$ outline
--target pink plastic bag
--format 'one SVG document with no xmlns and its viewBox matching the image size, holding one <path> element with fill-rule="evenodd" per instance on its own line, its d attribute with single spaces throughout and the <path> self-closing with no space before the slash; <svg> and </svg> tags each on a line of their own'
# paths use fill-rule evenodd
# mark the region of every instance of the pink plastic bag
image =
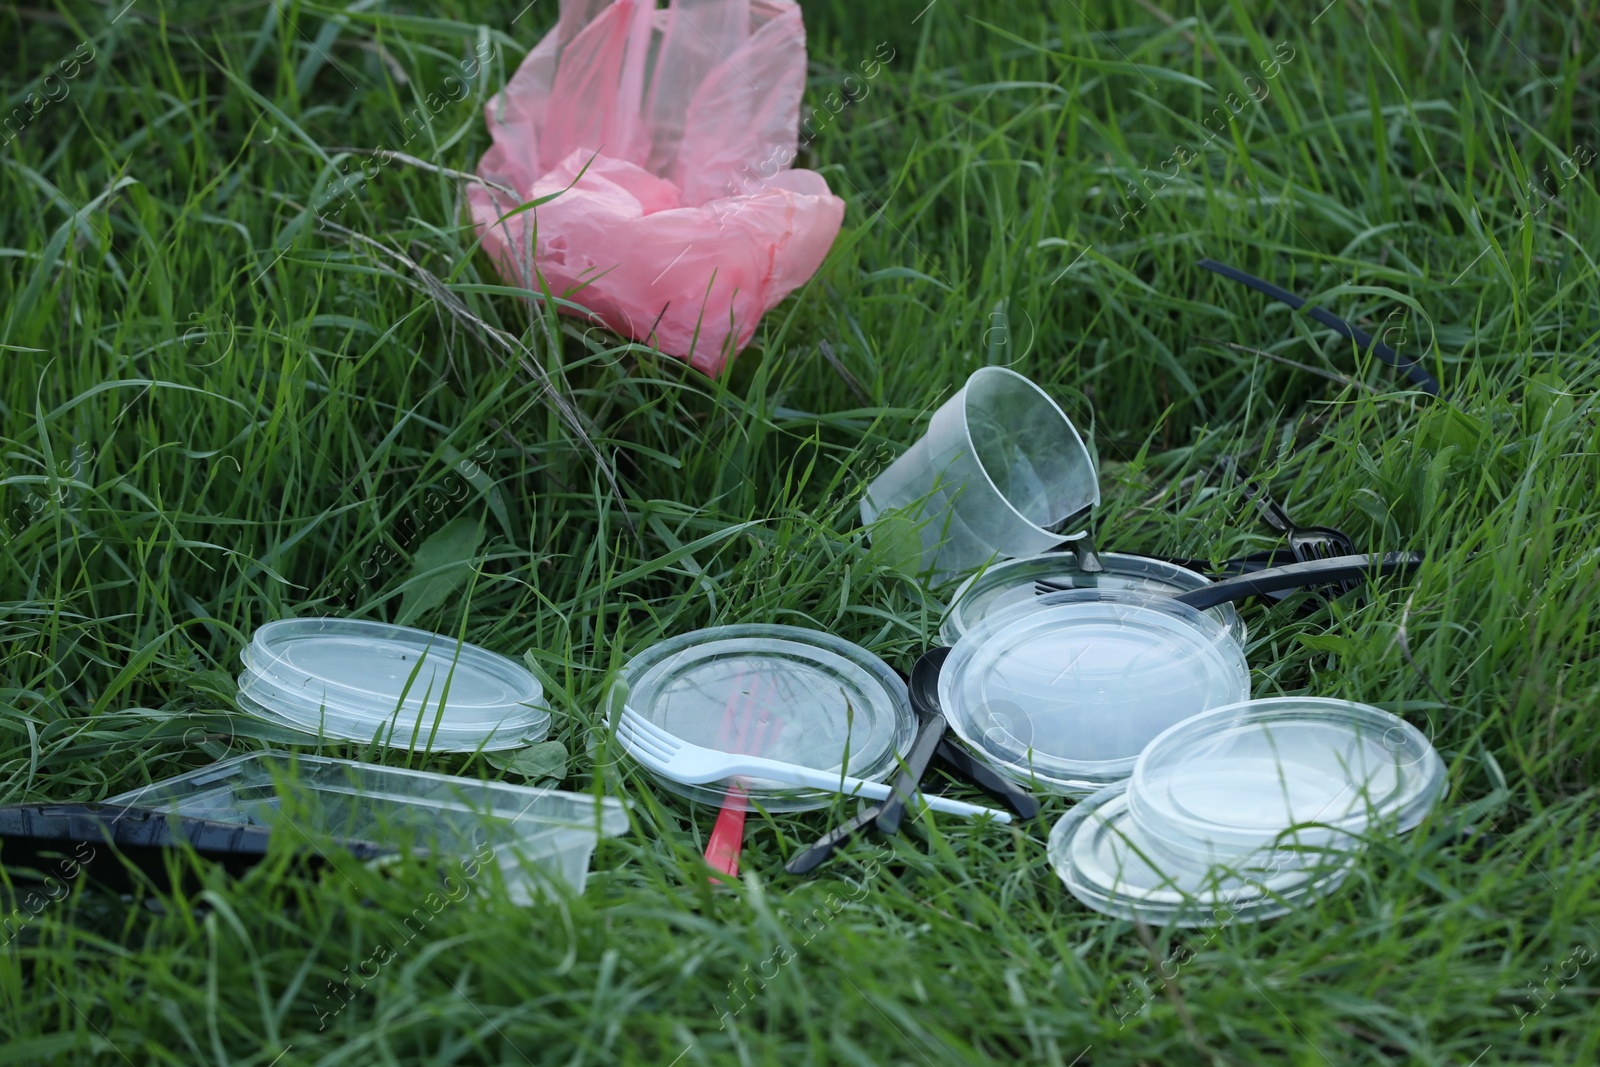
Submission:
<svg viewBox="0 0 1600 1067">
<path fill-rule="evenodd" d="M 536 290 L 535 267 L 553 293 L 590 309 L 592 319 L 714 375 L 753 335 L 759 318 L 816 272 L 841 227 L 844 204 L 813 171 L 787 169 L 795 154 L 806 57 L 801 11 L 791 0 L 677 0 L 661 11 L 652 0 L 562 0 L 558 25 L 538 44 L 486 110 L 493 145 L 479 162 L 479 176 L 516 190 L 525 202 L 559 192 L 554 200 L 507 219 L 520 202 L 476 183 L 467 192 L 484 244 L 506 279 Z"/>
</svg>

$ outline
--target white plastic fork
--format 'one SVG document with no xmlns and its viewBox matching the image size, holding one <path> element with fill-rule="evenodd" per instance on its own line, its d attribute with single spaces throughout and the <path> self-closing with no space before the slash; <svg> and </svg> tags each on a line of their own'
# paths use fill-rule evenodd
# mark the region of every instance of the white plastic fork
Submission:
<svg viewBox="0 0 1600 1067">
<path fill-rule="evenodd" d="M 625 705 L 618 719 L 616 737 L 636 760 L 658 774 L 683 784 L 704 784 L 742 775 L 851 796 L 857 795 L 876 800 L 888 799 L 892 786 L 761 757 L 723 752 L 688 743 L 665 732 Z M 922 798 L 931 810 L 964 817 L 988 816 L 1000 824 L 1013 821 L 1010 812 L 933 795 Z"/>
</svg>

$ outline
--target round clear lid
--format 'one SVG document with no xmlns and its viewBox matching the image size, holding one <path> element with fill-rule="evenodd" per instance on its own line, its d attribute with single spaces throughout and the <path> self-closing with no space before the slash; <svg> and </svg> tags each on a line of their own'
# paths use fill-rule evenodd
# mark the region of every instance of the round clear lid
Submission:
<svg viewBox="0 0 1600 1067">
<path fill-rule="evenodd" d="M 239 675 L 237 701 L 241 711 L 276 720 L 307 735 L 307 744 L 317 740 L 365 743 L 375 740 L 392 747 L 443 752 L 496 751 L 521 747 L 544 739 L 550 730 L 551 716 L 547 711 L 520 709 L 497 724 L 476 724 L 460 728 L 450 727 L 448 715 L 441 717 L 436 707 L 416 712 L 392 713 L 390 718 L 380 723 L 342 711 L 337 705 L 323 704 L 289 694 L 270 680 L 247 669 Z"/>
<path fill-rule="evenodd" d="M 721 751 L 755 755 L 870 780 L 882 780 L 896 769 L 896 756 L 908 748 L 916 727 L 904 682 L 886 663 L 866 650 L 827 633 L 786 625 L 730 625 L 699 630 L 663 640 L 634 656 L 617 675 L 610 697 L 685 742 Z M 830 804 L 833 795 L 762 780 L 742 779 L 746 791 L 768 810 L 802 810 Z M 722 804 L 732 782 L 692 786 L 662 778 L 662 784 L 672 792 L 707 803 Z"/>
<path fill-rule="evenodd" d="M 502 655 L 439 634 L 372 621 L 325 618 L 279 620 L 260 627 L 242 656 L 246 669 L 240 676 L 240 689 L 254 704 L 298 726 L 336 738 L 368 742 L 381 727 L 393 725 L 393 742 L 410 748 L 414 731 L 420 745 L 432 734 L 435 749 L 470 750 L 490 741 L 486 748 L 513 747 L 542 737 L 550 719 L 540 683 L 525 667 Z"/>
<path fill-rule="evenodd" d="M 507 709 L 541 702 L 543 689 L 529 670 L 503 655 L 435 633 L 375 621 L 319 618 L 281 620 L 265 624 L 253 634 L 250 668 L 312 698 L 325 697 L 355 710 L 375 709 L 378 716 L 387 719 L 397 707 L 418 709 L 445 703 L 455 723 L 499 721 Z"/>
<path fill-rule="evenodd" d="M 1275 848 L 1245 853 L 1224 864 L 1192 863 L 1165 854 L 1144 836 L 1130 815 L 1128 804 L 1130 784 L 1123 781 L 1079 802 L 1058 821 L 1048 840 L 1049 862 L 1073 896 L 1091 908 L 1114 917 L 1160 925 L 1201 926 L 1257 921 L 1283 914 L 1337 888 L 1349 872 L 1355 853 L 1336 851 L 1306 852 Z"/>
<path fill-rule="evenodd" d="M 1315 697 L 1268 698 L 1216 708 L 1173 726 L 1152 741 L 1136 761 L 1130 794 L 1135 817 L 1144 831 L 1197 854 L 1227 854 L 1271 844 L 1288 835 L 1303 844 L 1336 844 L 1374 825 L 1388 825 L 1402 833 L 1418 824 L 1445 791 L 1445 765 L 1425 736 L 1412 725 L 1383 709 L 1339 699 Z"/>
<path fill-rule="evenodd" d="M 1192 570 L 1152 558 L 1114 553 L 1098 553 L 1103 572 L 1084 573 L 1072 552 L 1053 552 L 1040 555 L 1001 561 L 977 573 L 958 588 L 941 624 L 940 635 L 945 644 L 954 645 L 966 632 L 990 616 L 1019 607 L 1034 605 L 1048 591 L 1037 583 L 1048 582 L 1062 589 L 1127 589 L 1171 596 L 1211 584 L 1208 578 Z M 1248 632 L 1233 604 L 1224 604 L 1206 612 L 1228 627 L 1242 647 Z"/>
<path fill-rule="evenodd" d="M 1221 621 L 1168 597 L 1129 590 L 1094 589 L 1051 594 L 1030 605 L 987 617 L 956 642 L 940 677 L 940 699 L 951 728 L 983 757 L 1030 774 L 1042 788 L 1082 793 L 1128 777 L 1142 748 L 1170 726 L 1202 711 L 1248 699 L 1251 679 L 1241 647 Z"/>
</svg>

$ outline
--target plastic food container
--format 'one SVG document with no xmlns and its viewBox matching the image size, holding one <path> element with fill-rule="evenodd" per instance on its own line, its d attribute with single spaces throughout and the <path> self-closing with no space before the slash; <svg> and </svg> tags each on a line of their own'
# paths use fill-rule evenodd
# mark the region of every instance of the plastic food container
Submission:
<svg viewBox="0 0 1600 1067">
<path fill-rule="evenodd" d="M 733 625 L 696 630 L 661 641 L 633 657 L 620 671 L 609 692 L 614 719 L 624 705 L 682 741 L 721 751 L 736 751 L 872 781 L 885 781 L 897 768 L 897 756 L 909 747 L 917 726 L 904 682 L 886 663 L 863 648 L 824 632 L 784 625 Z M 753 803 L 772 811 L 808 810 L 833 803 L 837 795 L 759 779 L 741 779 Z M 720 806 L 733 782 L 692 785 L 653 775 L 665 789 L 693 800 Z"/>
<path fill-rule="evenodd" d="M 1058 406 L 1038 385 L 1008 368 L 981 367 L 933 415 L 925 434 L 868 485 L 859 506 L 865 525 L 888 521 L 914 527 L 922 543 L 922 566 L 942 577 L 969 571 L 996 557 L 1024 556 L 1044 551 L 1076 534 L 1059 532 L 1058 527 L 1080 521 L 1100 499 L 1097 471 L 1080 435 Z"/>
<path fill-rule="evenodd" d="M 1203 711 L 1249 698 L 1250 675 L 1243 651 L 1227 627 L 1213 617 L 1164 595 L 1125 590 L 1092 589 L 1048 594 L 1033 603 L 985 617 L 956 643 L 940 675 L 939 696 L 951 729 L 982 757 L 1020 782 L 1058 793 L 1085 795 L 1128 777 L 1143 747 L 1169 727 Z"/>
<path fill-rule="evenodd" d="M 620 800 L 313 756 L 267 751 L 237 757 L 110 798 L 106 803 L 166 810 L 182 815 L 286 830 L 293 840 L 319 846 L 342 840 L 369 841 L 400 852 L 420 850 L 451 861 L 474 859 L 478 866 L 496 865 L 514 902 L 531 904 L 540 881 L 556 879 L 581 893 L 586 880 L 590 858 L 599 836 L 618 836 L 628 828 L 627 812 Z"/>
<path fill-rule="evenodd" d="M 1337 699 L 1302 697 L 1250 701 L 1218 708 L 1179 723 L 1152 741 L 1140 755 L 1131 778 L 1080 803 L 1058 822 L 1048 842 L 1051 863 L 1072 894 L 1096 910 L 1124 918 L 1183 925 L 1270 918 L 1337 887 L 1373 832 L 1401 833 L 1418 825 L 1444 793 L 1447 778 L 1442 761 L 1420 730 L 1382 709 Z"/>
<path fill-rule="evenodd" d="M 1128 782 L 1123 781 L 1081 801 L 1059 820 L 1048 839 L 1048 856 L 1053 867 L 1072 895 L 1093 909 L 1115 917 L 1158 925 L 1197 926 L 1256 921 L 1285 914 L 1304 902 L 1337 889 L 1347 875 L 1355 857 L 1353 852 L 1310 854 L 1289 849 L 1262 849 L 1236 857 L 1231 864 L 1195 864 L 1161 855 L 1128 816 Z"/>
<path fill-rule="evenodd" d="M 1417 728 L 1382 709 L 1334 698 L 1296 697 L 1258 700 L 1216 709 L 1180 723 L 1153 740 L 1138 757 L 1132 777 L 1129 802 L 1141 827 L 1167 849 L 1205 861 L 1275 844 L 1289 827 L 1297 844 L 1319 847 L 1343 847 L 1375 825 L 1392 825 L 1396 833 L 1415 827 L 1443 794 L 1447 776 L 1441 759 Z"/>
<path fill-rule="evenodd" d="M 378 737 L 392 747 L 439 751 L 496 750 L 519 747 L 544 738 L 551 722 L 539 681 L 521 665 L 503 655 L 441 635 L 379 622 L 331 618 L 278 620 L 261 626 L 241 656 L 245 669 L 239 677 L 241 707 L 322 737 L 363 743 Z"/>
<path fill-rule="evenodd" d="M 1097 557 L 1105 570 L 1090 575 L 1082 572 L 1073 553 L 1049 552 L 1039 555 L 999 562 L 968 579 L 958 588 L 941 625 L 940 635 L 945 644 L 954 645 L 966 632 L 990 616 L 1018 607 L 1035 606 L 1041 595 L 1036 583 L 1044 580 L 1081 589 L 1127 589 L 1171 596 L 1211 585 L 1210 579 L 1192 570 L 1152 558 L 1114 553 L 1099 553 Z M 1206 612 L 1227 627 L 1242 648 L 1246 643 L 1247 630 L 1233 604 L 1225 604 Z"/>
</svg>

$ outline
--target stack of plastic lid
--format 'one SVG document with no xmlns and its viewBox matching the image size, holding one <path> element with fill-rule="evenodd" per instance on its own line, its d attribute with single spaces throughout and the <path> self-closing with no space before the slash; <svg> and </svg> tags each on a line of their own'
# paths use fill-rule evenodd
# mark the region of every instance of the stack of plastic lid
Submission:
<svg viewBox="0 0 1600 1067">
<path fill-rule="evenodd" d="M 1094 573 L 1083 573 L 1073 553 L 1055 552 L 999 562 L 968 579 L 957 591 L 941 625 L 940 636 L 946 644 L 953 645 L 970 630 L 990 616 L 1036 603 L 1042 593 L 1037 583 L 1046 581 L 1061 589 L 1128 589 L 1171 596 L 1210 585 L 1209 578 L 1192 570 L 1152 558 L 1103 552 L 1097 557 L 1104 570 Z M 1224 604 L 1206 612 L 1226 626 L 1241 646 L 1246 643 L 1247 630 L 1233 604 Z"/>
<path fill-rule="evenodd" d="M 245 669 L 239 677 L 240 709 L 280 720 L 321 737 L 359 742 L 377 740 L 394 747 L 439 751 L 501 750 L 543 739 L 551 723 L 540 683 L 528 670 L 504 656 L 439 634 L 378 622 L 331 618 L 278 620 L 260 627 L 242 655 Z"/>
<path fill-rule="evenodd" d="M 1335 889 L 1347 874 L 1367 835 L 1378 830 L 1401 833 L 1417 825 L 1444 793 L 1445 767 L 1427 739 L 1410 724 L 1381 709 L 1341 700 L 1317 698 L 1273 698 L 1218 708 L 1185 721 L 1160 734 L 1140 755 L 1131 778 L 1080 802 L 1059 821 L 1048 840 L 1050 861 L 1072 894 L 1097 911 L 1152 923 L 1192 925 L 1271 918 Z"/>
<path fill-rule="evenodd" d="M 1141 750 L 1163 730 L 1195 714 L 1250 698 L 1250 673 L 1241 646 L 1224 623 L 1169 596 L 1131 590 L 1094 589 L 1050 594 L 1026 605 L 991 614 L 968 629 L 954 647 L 941 673 L 939 695 L 951 729 L 996 769 L 1028 787 L 1083 796 L 1129 777 Z"/>
<path fill-rule="evenodd" d="M 716 750 L 760 756 L 871 781 L 885 781 L 897 768 L 897 756 L 908 748 L 917 728 L 904 682 L 886 663 L 864 649 L 827 633 L 785 625 L 735 625 L 703 629 L 669 638 L 637 654 L 622 668 L 609 693 L 615 715 L 624 705 L 680 740 Z M 752 802 L 770 811 L 792 811 L 823 807 L 837 799 L 831 794 L 758 779 L 741 779 Z M 658 776 L 663 788 L 696 801 L 721 805 L 732 782 L 693 786 Z"/>
</svg>

